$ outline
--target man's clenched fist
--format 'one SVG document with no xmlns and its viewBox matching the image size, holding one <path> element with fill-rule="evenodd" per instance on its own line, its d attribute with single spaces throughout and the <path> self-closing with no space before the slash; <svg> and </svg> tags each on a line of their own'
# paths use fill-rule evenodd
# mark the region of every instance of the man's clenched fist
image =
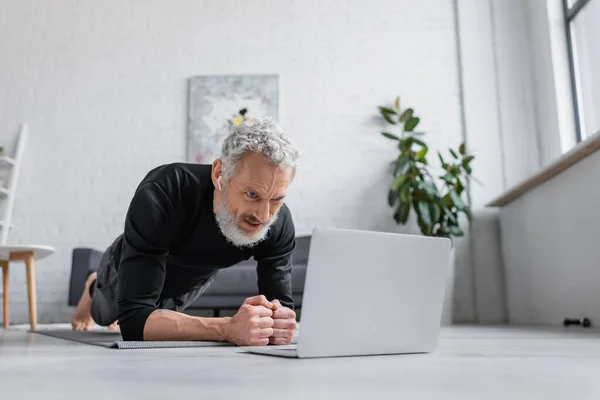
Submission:
<svg viewBox="0 0 600 400">
<path fill-rule="evenodd" d="M 274 324 L 272 308 L 273 304 L 267 301 L 265 297 L 261 295 L 246 299 L 238 311 L 228 322 L 225 329 L 225 337 L 226 341 L 242 346 L 258 346 L 269 344 L 269 339 L 273 334 L 273 328 Z"/>
<path fill-rule="evenodd" d="M 296 326 L 296 315 L 294 311 L 287 307 L 281 305 L 278 300 L 273 300 L 272 304 L 274 305 L 272 319 L 274 320 L 273 329 L 273 333 L 269 339 L 269 343 L 273 344 L 282 345 L 290 344 L 293 338 Z"/>
<path fill-rule="evenodd" d="M 225 327 L 225 340 L 232 343 L 242 346 L 263 346 L 270 343 L 280 345 L 290 344 L 294 334 L 296 326 L 296 315 L 294 311 L 289 308 L 282 306 L 278 300 L 268 301 L 264 295 L 260 295 L 246 299 L 236 314 L 230 318 Z"/>
</svg>

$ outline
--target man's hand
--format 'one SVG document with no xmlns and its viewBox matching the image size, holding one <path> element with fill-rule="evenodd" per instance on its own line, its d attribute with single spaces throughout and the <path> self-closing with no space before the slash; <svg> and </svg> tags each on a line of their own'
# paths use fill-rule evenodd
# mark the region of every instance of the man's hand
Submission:
<svg viewBox="0 0 600 400">
<path fill-rule="evenodd" d="M 279 345 L 283 345 L 290 344 L 293 338 L 296 326 L 296 315 L 294 311 L 287 307 L 282 306 L 278 300 L 273 300 L 272 303 L 274 305 L 272 319 L 274 320 L 273 329 L 273 334 L 269 339 L 269 343 Z"/>
<path fill-rule="evenodd" d="M 272 308 L 275 306 L 272 303 L 268 302 L 265 296 L 261 295 L 246 299 L 238 311 L 227 323 L 225 330 L 225 340 L 232 343 L 242 346 L 263 346 L 269 344 L 269 339 L 273 334 L 274 330 L 273 328 L 274 324 Z"/>
</svg>

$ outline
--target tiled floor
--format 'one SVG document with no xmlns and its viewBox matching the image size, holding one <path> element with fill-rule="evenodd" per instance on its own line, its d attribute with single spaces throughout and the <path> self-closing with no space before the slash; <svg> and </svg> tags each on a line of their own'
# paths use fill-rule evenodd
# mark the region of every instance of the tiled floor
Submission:
<svg viewBox="0 0 600 400">
<path fill-rule="evenodd" d="M 210 348 L 115 350 L 69 342 L 12 328 L 9 332 L 0 330 L 0 398 L 5 399 L 155 399 L 276 399 L 281 400 L 304 399 L 475 399 L 479 400 L 498 399 L 600 399 L 600 332 L 595 330 L 529 329 L 490 327 L 453 327 L 443 329 L 438 350 L 431 354 L 303 360 L 279 358 L 241 353 L 237 348 Z"/>
</svg>

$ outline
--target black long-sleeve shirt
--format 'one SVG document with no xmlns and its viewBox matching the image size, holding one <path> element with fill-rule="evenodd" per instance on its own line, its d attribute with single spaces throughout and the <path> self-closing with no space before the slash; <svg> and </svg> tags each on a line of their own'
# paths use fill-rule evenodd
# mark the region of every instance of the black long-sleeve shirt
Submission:
<svg viewBox="0 0 600 400">
<path fill-rule="evenodd" d="M 211 165 L 172 163 L 155 168 L 147 174 L 137 188 L 127 211 L 121 245 L 114 251 L 118 272 L 118 319 L 124 340 L 142 340 L 145 323 L 150 314 L 157 309 L 161 299 L 174 298 L 189 292 L 203 283 L 217 271 L 253 257 L 257 262 L 257 292 L 266 296 L 270 300 L 277 298 L 282 305 L 293 308 L 291 285 L 291 254 L 295 246 L 295 230 L 289 209 L 285 204 L 281 207 L 277 221 L 272 226 L 266 239 L 252 248 L 239 248 L 230 244 L 222 234 L 216 222 L 213 210 L 213 194 L 215 189 L 211 179 Z"/>
</svg>

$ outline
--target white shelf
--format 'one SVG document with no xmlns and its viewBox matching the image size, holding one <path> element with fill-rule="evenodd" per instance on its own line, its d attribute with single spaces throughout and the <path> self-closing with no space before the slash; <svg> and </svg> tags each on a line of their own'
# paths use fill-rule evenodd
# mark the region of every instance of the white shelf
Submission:
<svg viewBox="0 0 600 400">
<path fill-rule="evenodd" d="M 6 156 L 0 156 L 0 164 L 16 165 L 16 160 L 10 157 Z"/>
</svg>

